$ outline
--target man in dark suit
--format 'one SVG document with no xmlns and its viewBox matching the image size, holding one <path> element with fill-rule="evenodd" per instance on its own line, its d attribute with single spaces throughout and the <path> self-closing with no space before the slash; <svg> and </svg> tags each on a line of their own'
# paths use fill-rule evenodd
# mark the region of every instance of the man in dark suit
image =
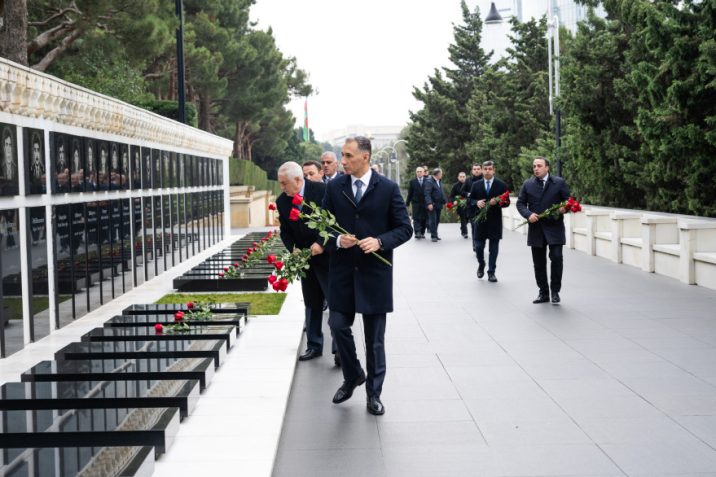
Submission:
<svg viewBox="0 0 716 477">
<path fill-rule="evenodd" d="M 301 283 L 306 311 L 306 328 L 307 350 L 299 357 L 299 361 L 305 361 L 321 356 L 323 347 L 322 319 L 324 298 L 328 289 L 328 258 L 319 244 L 320 239 L 316 230 L 309 229 L 303 220 L 294 221 L 289 218 L 291 209 L 295 207 L 292 203 L 293 195 L 300 194 L 306 202 L 322 203 L 325 193 L 326 185 L 321 182 L 310 181 L 304 180 L 302 167 L 296 163 L 290 161 L 281 165 L 278 171 L 278 181 L 283 191 L 276 200 L 276 206 L 279 214 L 280 230 L 280 236 L 286 248 L 291 252 L 295 247 L 301 249 L 311 249 L 310 267 L 306 272 L 306 277 L 301 279 Z"/>
<path fill-rule="evenodd" d="M 380 398 L 386 371 L 384 340 L 387 313 L 393 311 L 392 267 L 375 257 L 373 252 L 392 262 L 394 249 L 409 240 L 413 232 L 404 202 L 397 184 L 370 170 L 371 143 L 369 139 L 359 136 L 347 138 L 342 150 L 342 164 L 347 174 L 329 182 L 322 207 L 334 214 L 338 223 L 351 235 L 340 235 L 327 243 L 331 250 L 330 260 L 329 323 L 341 357 L 344 382 L 334 395 L 333 402 L 340 403 L 350 398 L 355 388 L 366 382 L 367 411 L 375 415 L 382 415 L 385 410 Z M 362 313 L 365 338 L 367 379 L 356 354 L 356 348 L 351 329 L 356 313 Z"/>
<path fill-rule="evenodd" d="M 462 191 L 462 195 L 469 199 L 470 192 L 474 183 L 478 181 L 482 180 L 482 168 L 481 164 L 476 163 L 472 165 L 471 174 L 466 180 L 463 186 Z M 476 251 L 477 245 L 478 225 L 475 221 L 471 221 L 472 245 L 473 251 Z M 466 214 L 468 218 L 473 218 L 476 212 L 477 212 L 476 207 L 469 207 Z"/>
<path fill-rule="evenodd" d="M 463 195 L 462 190 L 466 181 L 466 176 L 465 172 L 459 172 L 458 177 L 458 181 L 453 185 L 450 193 L 449 200 L 454 202 L 459 197 L 466 198 L 468 195 Z M 459 207 L 456 211 L 460 221 L 460 228 L 462 237 L 466 239 L 468 238 L 467 229 L 467 224 L 468 220 L 466 207 Z"/>
<path fill-rule="evenodd" d="M 426 223 L 425 197 L 424 193 L 425 177 L 425 171 L 421 166 L 416 169 L 416 177 L 409 182 L 408 191 L 406 202 L 412 209 L 413 226 L 416 239 L 421 239 L 425 237 Z"/>
<path fill-rule="evenodd" d="M 447 201 L 445 194 L 442 187 L 442 170 L 439 168 L 434 168 L 431 179 L 428 179 L 425 185 L 424 193 L 428 219 L 428 225 L 430 230 L 432 243 L 442 239 L 438 235 L 438 229 L 442 207 Z"/>
<path fill-rule="evenodd" d="M 531 246 L 536 281 L 539 288 L 539 295 L 532 303 L 542 303 L 550 301 L 550 287 L 552 303 L 559 303 L 563 268 L 562 246 L 566 243 L 565 229 L 563 220 L 564 208 L 560 208 L 560 216 L 556 219 L 540 219 L 537 215 L 546 210 L 551 206 L 566 201 L 569 197 L 569 188 L 564 179 L 549 174 L 549 161 L 543 157 L 536 157 L 533 162 L 533 177 L 524 182 L 517 201 L 517 210 L 523 217 L 529 221 L 528 238 L 528 245 Z M 551 263 L 551 283 L 548 284 L 546 262 L 547 249 Z"/>
<path fill-rule="evenodd" d="M 507 191 L 507 185 L 502 181 L 494 176 L 494 163 L 490 161 L 485 161 L 482 166 L 483 179 L 473 183 L 470 194 L 470 201 L 474 203 L 477 209 L 481 211 L 489 202 L 490 206 L 485 221 L 479 224 L 477 234 L 476 252 L 478 263 L 477 278 L 483 278 L 485 269 L 484 249 L 486 242 L 489 238 L 489 258 L 487 272 L 489 282 L 498 282 L 495 274 L 497 257 L 499 250 L 499 242 L 502 238 L 502 208 L 509 205 L 509 199 L 502 205 L 498 197 Z"/>
<path fill-rule="evenodd" d="M 338 170 L 338 162 L 335 154 L 331 151 L 325 151 L 321 156 L 320 160 L 321 160 L 323 176 L 323 182 L 327 183 L 344 174 L 344 172 Z"/>
</svg>

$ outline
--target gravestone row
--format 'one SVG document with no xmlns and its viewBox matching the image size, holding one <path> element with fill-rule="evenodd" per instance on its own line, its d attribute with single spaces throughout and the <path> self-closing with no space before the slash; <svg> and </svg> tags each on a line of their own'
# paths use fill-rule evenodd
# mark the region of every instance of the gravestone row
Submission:
<svg viewBox="0 0 716 477">
<path fill-rule="evenodd" d="M 213 317 L 206 321 L 191 321 L 189 331 L 171 331 L 175 311 L 187 311 L 185 305 L 132 305 L 106 323 L 82 336 L 81 341 L 72 343 L 59 350 L 52 361 L 43 361 L 21 374 L 21 382 L 4 383 L 0 388 L 0 475 L 10 477 L 65 476 L 102 477 L 125 476 L 150 476 L 153 471 L 155 457 L 167 451 L 175 437 L 181 420 L 191 414 L 202 392 L 210 383 L 216 369 L 221 365 L 248 318 L 248 303 L 217 305 L 211 308 Z M 158 324 L 165 326 L 161 332 L 154 327 Z"/>
</svg>

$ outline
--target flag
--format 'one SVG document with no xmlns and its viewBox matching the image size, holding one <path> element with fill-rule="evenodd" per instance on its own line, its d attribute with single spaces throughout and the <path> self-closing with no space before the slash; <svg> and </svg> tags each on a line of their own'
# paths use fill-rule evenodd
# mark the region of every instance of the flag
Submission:
<svg viewBox="0 0 716 477">
<path fill-rule="evenodd" d="M 303 138 L 304 142 L 309 142 L 309 130 L 308 123 L 307 102 L 307 97 L 304 102 L 304 121 L 303 134 Z"/>
</svg>

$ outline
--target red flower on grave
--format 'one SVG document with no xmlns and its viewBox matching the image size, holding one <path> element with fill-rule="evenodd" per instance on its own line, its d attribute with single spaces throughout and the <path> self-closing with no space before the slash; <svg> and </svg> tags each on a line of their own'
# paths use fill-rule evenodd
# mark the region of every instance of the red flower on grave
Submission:
<svg viewBox="0 0 716 477">
<path fill-rule="evenodd" d="M 195 306 L 193 302 L 188 302 L 187 304 L 187 308 L 190 310 L 192 310 L 194 307 Z"/>
<path fill-rule="evenodd" d="M 267 261 L 269 264 L 273 264 L 276 260 L 277 259 L 276 255 L 271 254 L 266 257 Z"/>
<path fill-rule="evenodd" d="M 158 323 L 154 326 L 156 334 L 161 334 L 163 331 L 163 325 L 159 323 Z"/>
<path fill-rule="evenodd" d="M 282 291 L 285 291 L 287 288 L 288 284 L 288 280 L 286 278 L 282 278 L 278 280 L 277 283 L 279 283 L 281 292 Z"/>
<path fill-rule="evenodd" d="M 276 209 L 276 205 L 274 203 L 270 203 L 268 207 L 269 210 L 275 211 Z"/>
<path fill-rule="evenodd" d="M 275 275 L 271 275 L 268 277 L 268 281 L 270 284 L 274 284 L 277 280 L 277 276 Z"/>
<path fill-rule="evenodd" d="M 222 278 L 224 277 L 224 272 L 219 272 L 218 275 L 221 279 Z"/>
<path fill-rule="evenodd" d="M 238 268 L 239 267 L 239 263 L 238 262 L 234 262 L 233 266 Z"/>
<path fill-rule="evenodd" d="M 184 312 L 182 311 L 177 311 L 174 316 L 175 322 L 181 322 L 184 318 Z"/>
<path fill-rule="evenodd" d="M 274 262 L 274 265 L 277 270 L 281 270 L 283 268 L 284 264 L 282 261 L 278 260 Z"/>
<path fill-rule="evenodd" d="M 228 270 L 228 267 L 224 267 L 223 270 L 225 272 L 229 271 Z"/>
</svg>

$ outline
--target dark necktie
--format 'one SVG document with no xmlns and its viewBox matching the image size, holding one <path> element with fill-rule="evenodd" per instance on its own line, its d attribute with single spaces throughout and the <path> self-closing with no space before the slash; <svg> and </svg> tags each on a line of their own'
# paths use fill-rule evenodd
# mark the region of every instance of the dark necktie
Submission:
<svg viewBox="0 0 716 477">
<path fill-rule="evenodd" d="M 356 188 L 356 192 L 355 196 L 356 202 L 360 202 L 361 199 L 363 194 L 362 190 L 362 186 L 363 184 L 361 180 L 357 180 L 355 183 Z"/>
<path fill-rule="evenodd" d="M 486 195 L 489 195 L 490 190 L 491 186 L 491 181 L 487 181 L 486 184 Z"/>
<path fill-rule="evenodd" d="M 544 188 L 545 180 L 541 178 L 537 178 L 538 183 L 540 184 L 541 188 Z"/>
</svg>

